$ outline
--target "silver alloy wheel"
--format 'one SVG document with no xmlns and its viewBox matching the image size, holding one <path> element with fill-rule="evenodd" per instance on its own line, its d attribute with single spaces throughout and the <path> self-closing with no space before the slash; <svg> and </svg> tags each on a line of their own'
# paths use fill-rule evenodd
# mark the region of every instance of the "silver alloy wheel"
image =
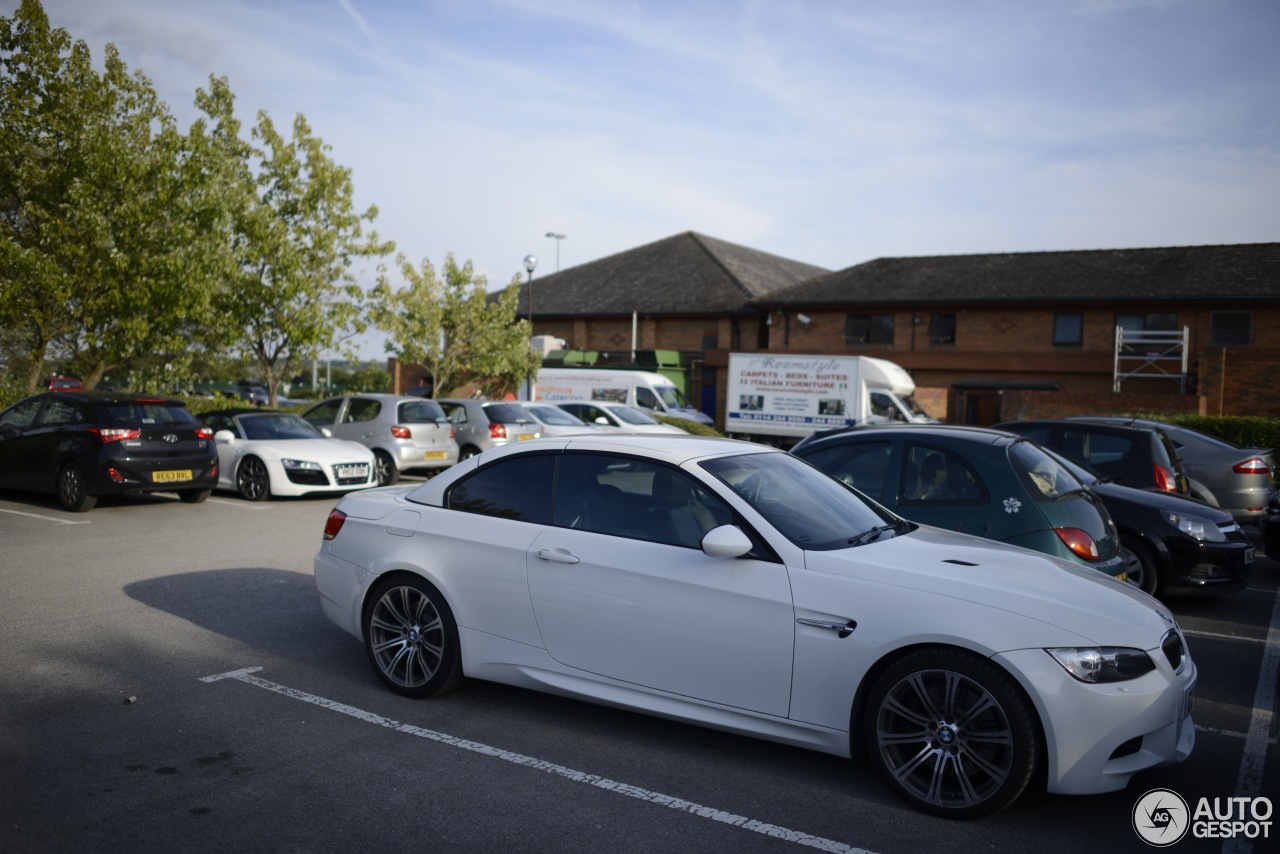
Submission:
<svg viewBox="0 0 1280 854">
<path fill-rule="evenodd" d="M 247 457 L 241 462 L 237 471 L 236 482 L 237 488 L 242 497 L 251 501 L 261 501 L 269 495 L 269 476 L 265 466 L 257 457 Z"/>
<path fill-rule="evenodd" d="M 378 486 L 384 486 L 393 484 L 397 482 L 399 478 L 399 473 L 394 464 L 390 456 L 384 451 L 375 451 L 375 470 Z"/>
<path fill-rule="evenodd" d="M 1135 552 L 1122 545 L 1119 551 L 1125 562 L 1127 580 L 1141 589 L 1145 589 L 1145 568 L 1143 563 Z"/>
<path fill-rule="evenodd" d="M 384 678 L 403 689 L 421 689 L 439 672 L 445 652 L 445 625 L 432 599 L 422 591 L 413 586 L 393 586 L 384 591 L 373 606 L 367 632 L 370 654 Z"/>
<path fill-rule="evenodd" d="M 875 712 L 875 740 L 885 769 L 909 797 L 940 810 L 966 810 L 980 807 L 1001 792 L 1014 770 L 1017 750 L 1016 735 L 1004 708 L 987 688 L 968 676 L 945 668 L 915 671 L 899 679 L 885 694 Z"/>
</svg>

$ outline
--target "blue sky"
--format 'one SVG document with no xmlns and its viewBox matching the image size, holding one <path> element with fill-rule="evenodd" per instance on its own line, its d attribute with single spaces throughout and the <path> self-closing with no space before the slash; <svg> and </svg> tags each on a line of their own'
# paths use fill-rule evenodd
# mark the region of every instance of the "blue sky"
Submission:
<svg viewBox="0 0 1280 854">
<path fill-rule="evenodd" d="M 185 126 L 194 116 L 193 93 L 212 74 L 227 76 L 245 121 L 264 108 L 282 128 L 300 111 L 353 175 L 358 203 L 380 207 L 377 230 L 413 260 L 471 259 L 494 285 L 510 281 L 528 252 L 540 257 L 537 275 L 554 272 L 557 230 L 562 269 L 689 230 L 837 270 L 878 257 L 1257 242 L 1280 240 L 1280 6 L 1276 0 L 849 0 L 614 2 L 598 0 L 44 0 L 51 21 L 87 43 L 100 62 L 103 44 L 114 41 L 130 68 L 144 71 Z M 0 0 L 6 17 L 17 0 Z"/>
</svg>

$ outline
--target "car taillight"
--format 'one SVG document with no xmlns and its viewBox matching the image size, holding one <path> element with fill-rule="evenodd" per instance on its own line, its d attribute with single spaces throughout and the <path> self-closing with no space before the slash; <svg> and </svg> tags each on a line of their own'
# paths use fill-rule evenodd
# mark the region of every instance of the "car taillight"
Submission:
<svg viewBox="0 0 1280 854">
<path fill-rule="evenodd" d="M 108 428 L 90 427 L 87 431 L 98 437 L 101 442 L 105 444 L 111 442 L 126 440 L 130 440 L 139 438 L 141 432 L 140 428 Z"/>
<path fill-rule="evenodd" d="M 335 509 L 330 512 L 325 524 L 323 534 L 323 539 L 327 541 L 335 538 L 340 531 L 348 515 L 337 509 Z"/>
<path fill-rule="evenodd" d="M 449 438 L 452 438 L 450 439 L 456 438 L 455 430 L 454 426 L 450 425 Z"/>
<path fill-rule="evenodd" d="M 212 440 L 214 431 L 208 427 L 201 426 L 196 428 L 195 431 L 197 438 L 207 440 Z"/>
<path fill-rule="evenodd" d="M 1260 458 L 1255 457 L 1237 464 L 1233 467 L 1233 471 L 1238 474 L 1269 475 L 1271 470 L 1267 463 Z"/>
<path fill-rule="evenodd" d="M 218 463 L 215 461 L 210 470 L 210 477 L 217 477 L 219 470 Z"/>
<path fill-rule="evenodd" d="M 393 437 L 399 439 L 407 439 L 411 438 L 411 431 L 407 426 L 395 425 L 390 428 Z"/>
<path fill-rule="evenodd" d="M 1085 560 L 1096 561 L 1100 559 L 1100 555 L 1096 543 L 1086 531 L 1076 528 L 1065 527 L 1054 529 L 1056 534 L 1067 547 L 1075 554 Z"/>
<path fill-rule="evenodd" d="M 111 479 L 116 482 L 121 483 L 125 482 L 126 478 L 119 470 L 114 467 L 109 467 L 107 471 L 108 474 Z"/>
<path fill-rule="evenodd" d="M 1174 492 L 1178 491 L 1176 480 L 1174 473 L 1168 469 L 1158 464 L 1153 465 L 1155 481 L 1157 488 L 1167 491 Z"/>
<path fill-rule="evenodd" d="M 503 439 L 507 438 L 507 431 L 505 425 L 501 424 L 502 423 L 491 422 L 489 426 L 489 431 L 492 439 Z"/>
</svg>

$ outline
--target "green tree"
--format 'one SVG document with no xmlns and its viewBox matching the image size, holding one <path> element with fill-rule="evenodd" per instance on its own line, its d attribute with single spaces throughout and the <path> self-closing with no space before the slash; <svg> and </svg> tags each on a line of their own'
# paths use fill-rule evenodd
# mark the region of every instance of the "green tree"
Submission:
<svg viewBox="0 0 1280 854">
<path fill-rule="evenodd" d="M 386 350 L 405 364 L 421 365 L 432 380 L 436 396 L 447 396 L 474 382 L 492 398 L 516 391 L 524 380 L 536 371 L 539 361 L 529 344 L 530 325 L 516 317 L 519 276 L 498 295 L 487 294 L 485 277 L 476 275 L 470 260 L 460 267 L 451 253 L 445 259 L 443 281 L 427 258 L 417 268 L 402 255 L 396 261 L 407 286 L 396 290 L 384 270 L 369 295 L 370 315 L 373 324 L 387 335 Z"/>
<path fill-rule="evenodd" d="M 236 345 L 261 371 L 273 406 L 280 382 L 321 350 L 342 347 L 350 355 L 350 340 L 364 330 L 362 291 L 351 271 L 354 258 L 387 254 L 395 245 L 380 242 L 375 231 L 366 236 L 361 225 L 377 218 L 375 206 L 359 214 L 353 207 L 351 174 L 329 157 L 329 150 L 300 114 L 294 120 L 291 139 L 285 140 L 267 114 L 261 111 L 251 137 L 263 147 L 252 149 L 251 171 L 256 193 L 237 213 L 235 248 L 239 273 L 219 295 L 216 304 L 232 328 L 240 331 Z"/>
</svg>

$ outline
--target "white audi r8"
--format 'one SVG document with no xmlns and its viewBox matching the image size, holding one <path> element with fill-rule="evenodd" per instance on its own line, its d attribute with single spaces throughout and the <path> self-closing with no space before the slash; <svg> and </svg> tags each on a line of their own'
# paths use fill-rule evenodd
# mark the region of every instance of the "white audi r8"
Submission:
<svg viewBox="0 0 1280 854">
<path fill-rule="evenodd" d="M 757 444 L 702 437 L 608 434 L 536 439 L 486 451 L 421 484 L 343 497 L 328 517 L 313 570 L 324 613 L 362 642 L 376 675 L 393 691 L 416 698 L 440 694 L 470 676 L 644 712 L 835 754 L 866 755 L 897 794 L 924 811 L 956 819 L 987 815 L 1012 803 L 1033 780 L 1046 780 L 1049 792 L 1087 794 L 1120 790 L 1139 771 L 1184 760 L 1195 745 L 1191 711 L 1197 674 L 1181 632 L 1166 607 L 1127 583 L 1044 554 L 909 522 L 790 454 Z"/>
<path fill-rule="evenodd" d="M 213 430 L 219 461 L 218 489 L 236 491 L 247 500 L 260 501 L 272 496 L 299 496 L 317 493 L 341 493 L 378 486 L 374 454 L 370 449 L 355 442 L 331 438 L 297 415 L 289 413 L 251 409 L 213 411 L 202 416 L 203 422 Z"/>
</svg>

